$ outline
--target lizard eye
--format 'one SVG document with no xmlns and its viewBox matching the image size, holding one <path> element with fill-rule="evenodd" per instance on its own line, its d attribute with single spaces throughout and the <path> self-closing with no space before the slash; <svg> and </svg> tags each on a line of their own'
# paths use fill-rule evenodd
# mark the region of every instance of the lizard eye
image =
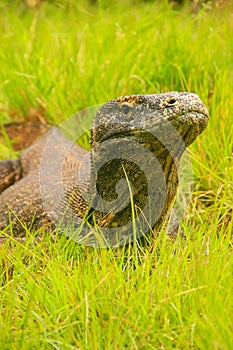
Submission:
<svg viewBox="0 0 233 350">
<path fill-rule="evenodd" d="M 174 98 L 168 98 L 165 100 L 166 104 L 170 106 L 171 105 L 175 105 L 177 102 L 178 101 Z"/>
<path fill-rule="evenodd" d="M 130 104 L 126 103 L 125 103 L 121 105 L 121 109 L 124 115 L 130 114 L 128 113 L 131 111 L 132 107 Z"/>
</svg>

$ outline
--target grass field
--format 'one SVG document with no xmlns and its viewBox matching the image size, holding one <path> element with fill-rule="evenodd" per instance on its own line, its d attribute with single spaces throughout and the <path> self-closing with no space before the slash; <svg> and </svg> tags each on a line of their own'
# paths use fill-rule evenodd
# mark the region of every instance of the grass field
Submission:
<svg viewBox="0 0 233 350">
<path fill-rule="evenodd" d="M 40 241 L 35 241 L 35 232 L 28 232 L 26 241 L 22 243 L 9 236 L 0 248 L 1 262 L 0 323 L 0 349 L 190 349 L 231 350 L 233 345 L 232 322 L 233 305 L 232 298 L 233 259 L 232 255 L 233 211 L 233 28 L 233 7 L 230 1 L 213 1 L 203 5 L 197 11 L 187 5 L 182 8 L 174 7 L 166 1 L 149 2 L 131 1 L 106 2 L 101 0 L 96 4 L 84 1 L 45 1 L 41 6 L 29 7 L 22 1 L 10 1 L 2 0 L 0 6 L 0 118 L 1 124 L 13 121 L 41 119 L 58 124 L 79 110 L 125 94 L 154 93 L 176 90 L 196 92 L 202 99 L 210 111 L 210 121 L 207 129 L 190 148 L 195 181 L 192 199 L 182 225 L 188 240 L 184 241 L 179 237 L 172 243 L 162 231 L 152 249 L 145 252 L 140 261 L 134 249 L 118 250 L 92 249 L 81 246 L 63 236 L 54 240 L 45 232 Z M 10 145 L 0 145 L 0 156 L 3 160 L 14 155 Z"/>
</svg>

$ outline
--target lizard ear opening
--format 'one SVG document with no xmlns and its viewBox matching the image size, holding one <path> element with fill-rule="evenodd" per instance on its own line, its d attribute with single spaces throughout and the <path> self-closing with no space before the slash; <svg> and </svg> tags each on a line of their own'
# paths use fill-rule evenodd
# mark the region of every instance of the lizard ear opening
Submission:
<svg viewBox="0 0 233 350">
<path fill-rule="evenodd" d="M 123 103 L 121 106 L 122 113 L 125 115 L 128 115 L 131 111 L 133 106 L 129 103 Z"/>
</svg>

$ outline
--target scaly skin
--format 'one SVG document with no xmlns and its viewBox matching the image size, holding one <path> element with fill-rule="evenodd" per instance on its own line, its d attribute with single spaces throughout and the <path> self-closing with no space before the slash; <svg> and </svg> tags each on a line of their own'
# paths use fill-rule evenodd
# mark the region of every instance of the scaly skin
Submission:
<svg viewBox="0 0 233 350">
<path fill-rule="evenodd" d="M 95 116 L 91 131 L 91 153 L 85 150 L 65 138 L 56 127 L 52 127 L 42 137 L 23 152 L 18 160 L 2 161 L 0 167 L 0 229 L 6 227 L 11 219 L 13 229 L 17 235 L 23 234 L 25 226 L 35 229 L 42 227 L 55 228 L 61 221 L 63 228 L 72 223 L 76 229 L 85 217 L 90 227 L 96 226 L 106 231 L 110 242 L 116 242 L 116 228 L 121 237 L 132 236 L 131 228 L 134 215 L 137 228 L 145 233 L 151 229 L 159 231 L 171 208 L 178 187 L 178 167 L 183 152 L 207 126 L 209 116 L 206 108 L 196 94 L 172 92 L 163 94 L 126 96 L 108 102 L 102 106 Z M 81 180 L 76 176 L 80 170 L 86 175 Z M 132 191 L 131 202 L 129 198 L 129 185 Z"/>
</svg>

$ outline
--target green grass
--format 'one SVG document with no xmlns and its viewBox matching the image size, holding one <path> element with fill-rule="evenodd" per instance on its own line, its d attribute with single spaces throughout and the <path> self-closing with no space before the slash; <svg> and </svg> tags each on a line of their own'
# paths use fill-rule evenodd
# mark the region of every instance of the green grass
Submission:
<svg viewBox="0 0 233 350">
<path fill-rule="evenodd" d="M 233 144 L 233 104 L 232 99 L 233 83 L 233 30 L 232 5 L 226 1 L 202 7 L 196 15 L 187 6 L 181 9 L 173 7 L 166 2 L 118 2 L 107 7 L 107 0 L 95 5 L 84 1 L 50 1 L 31 9 L 20 1 L 3 1 L 0 5 L 1 20 L 0 27 L 0 117 L 1 123 L 33 118 L 35 112 L 50 122 L 59 123 L 79 110 L 125 94 L 152 93 L 175 90 L 196 92 L 204 101 L 210 112 L 209 126 L 191 148 L 195 184 L 191 202 L 182 225 L 187 237 L 186 243 L 179 237 L 173 242 L 169 241 L 162 232 L 152 248 L 139 259 L 134 249 L 117 251 L 91 249 L 78 245 L 64 237 L 58 237 L 54 240 L 45 233 L 40 241 L 35 241 L 35 233 L 28 232 L 26 242 L 20 243 L 10 236 L 0 248 L 1 259 L 0 324 L 0 349 L 208 349 L 224 350 L 232 348 L 233 341 L 232 328 L 232 298 L 233 166 L 232 156 Z M 0 148 L 2 158 L 7 158 L 14 153 L 9 144 Z"/>
</svg>

